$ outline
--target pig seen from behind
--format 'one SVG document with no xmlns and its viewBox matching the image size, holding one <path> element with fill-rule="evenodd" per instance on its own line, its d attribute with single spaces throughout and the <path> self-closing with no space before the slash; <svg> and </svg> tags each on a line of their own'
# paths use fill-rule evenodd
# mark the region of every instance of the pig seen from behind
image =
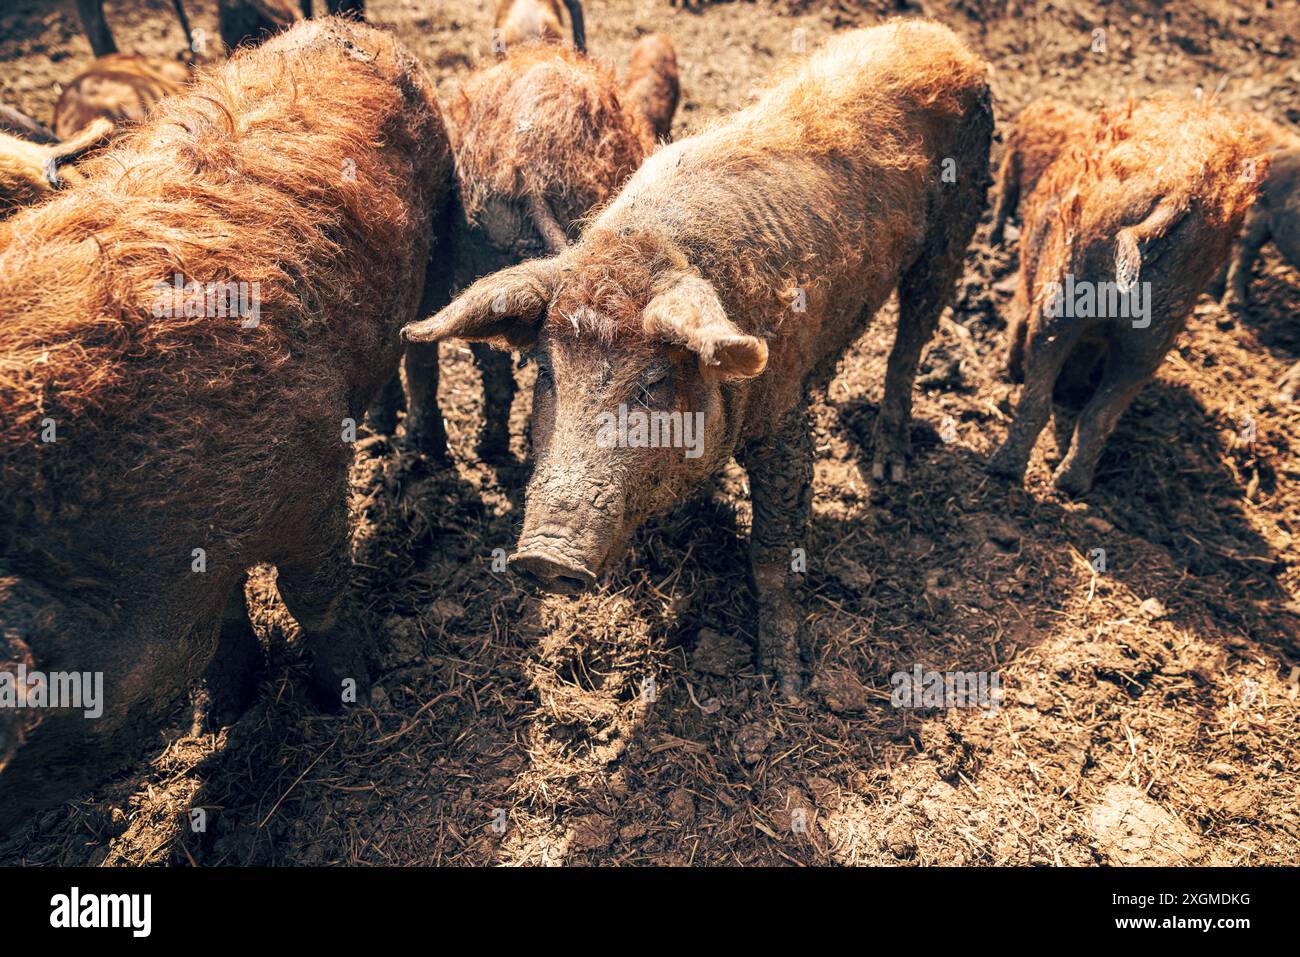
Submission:
<svg viewBox="0 0 1300 957">
<path fill-rule="evenodd" d="M 1103 445 L 1142 386 L 1153 377 L 1197 299 L 1223 265 L 1269 163 L 1252 128 L 1213 107 L 1159 93 L 1135 105 L 1102 116 L 1073 141 L 1045 173 L 1030 201 L 1020 242 L 1020 272 L 1008 342 L 1008 370 L 1012 380 L 1024 382 L 1008 437 L 989 464 L 993 473 L 1022 480 L 1032 450 L 1051 413 L 1054 393 L 1065 397 L 1091 394 L 1079 414 L 1068 451 L 1053 476 L 1056 487 L 1075 496 L 1090 490 Z"/>
</svg>

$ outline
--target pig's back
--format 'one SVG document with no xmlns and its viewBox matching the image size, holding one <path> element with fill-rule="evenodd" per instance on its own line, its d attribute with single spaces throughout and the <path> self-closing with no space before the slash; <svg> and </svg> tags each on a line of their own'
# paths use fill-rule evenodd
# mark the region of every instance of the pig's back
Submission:
<svg viewBox="0 0 1300 957">
<path fill-rule="evenodd" d="M 950 29 L 934 21 L 908 19 L 839 34 L 810 56 L 789 62 L 755 103 L 723 123 L 733 136 L 770 150 L 796 149 L 828 154 L 885 170 L 916 161 L 913 156 L 940 148 L 935 132 L 973 108 L 987 90 L 987 64 L 969 50 Z"/>
<path fill-rule="evenodd" d="M 101 548 L 143 559 L 194 527 L 226 540 L 247 541 L 276 521 L 279 502 L 318 494 L 324 468 L 347 459 L 341 418 L 356 415 L 396 362 L 398 328 L 417 304 L 432 210 L 446 194 L 450 156 L 438 109 L 418 75 L 404 81 L 374 74 L 405 55 L 374 31 L 339 26 L 302 28 L 276 39 L 298 55 L 281 61 L 271 45 L 239 56 L 214 78 L 162 103 L 154 119 L 97 160 L 91 181 L 0 226 L 0 557 L 12 547 L 39 547 L 49 555 Z M 177 273 L 200 282 L 258 283 L 259 319 L 176 315 L 169 285 Z M 351 48 L 319 33 L 348 30 L 357 42 Z M 46 420 L 53 422 L 57 442 L 40 441 Z"/>
<path fill-rule="evenodd" d="M 803 249 L 796 259 L 860 246 L 867 237 L 880 246 L 906 245 L 920 237 L 927 192 L 938 180 L 943 158 L 959 159 L 959 120 L 987 98 L 986 66 L 949 29 L 930 21 L 904 20 L 837 36 L 814 55 L 791 64 L 755 104 L 651 155 L 594 225 L 619 230 L 664 231 L 685 247 L 730 256 L 733 249 L 760 256 L 766 246 L 774 262 Z"/>
</svg>

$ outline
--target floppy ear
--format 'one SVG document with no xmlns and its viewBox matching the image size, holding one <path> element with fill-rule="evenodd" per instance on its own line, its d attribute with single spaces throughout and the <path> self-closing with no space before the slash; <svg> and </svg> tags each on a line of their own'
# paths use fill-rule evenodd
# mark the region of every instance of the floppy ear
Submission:
<svg viewBox="0 0 1300 957">
<path fill-rule="evenodd" d="M 768 348 L 763 339 L 743 333 L 728 317 L 714 287 L 700 276 L 681 272 L 664 289 L 652 298 L 643 312 L 643 328 L 646 332 L 687 348 L 696 353 L 702 366 L 715 367 L 725 379 L 751 378 L 762 373 L 767 364 Z"/>
<path fill-rule="evenodd" d="M 551 300 L 559 276 L 559 266 L 553 258 L 526 262 L 480 279 L 434 316 L 408 324 L 401 331 L 402 341 L 409 343 L 433 343 L 448 338 L 490 342 L 498 347 L 520 349 L 531 347 L 536 340 L 538 327 Z"/>
</svg>

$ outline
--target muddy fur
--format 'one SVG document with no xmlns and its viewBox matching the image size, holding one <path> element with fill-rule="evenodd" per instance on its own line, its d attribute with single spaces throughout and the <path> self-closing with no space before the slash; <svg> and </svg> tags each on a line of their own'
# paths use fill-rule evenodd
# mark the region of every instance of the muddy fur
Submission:
<svg viewBox="0 0 1300 957">
<path fill-rule="evenodd" d="M 998 194 L 989 241 L 996 245 L 1002 242 L 1006 222 L 1016 214 L 1019 203 L 1031 195 L 1042 175 L 1073 138 L 1082 135 L 1094 121 L 1093 115 L 1082 109 L 1052 98 L 1042 98 L 1029 104 L 1020 112 L 1006 137 L 1005 151 L 998 175 Z"/>
<path fill-rule="evenodd" d="M 1008 368 L 1013 380 L 1025 381 L 1008 438 L 990 464 L 995 473 L 1022 478 L 1031 450 L 1048 417 L 1058 380 L 1081 384 L 1089 380 L 1092 365 L 1104 363 L 1096 391 L 1081 412 L 1068 453 L 1056 471 L 1055 482 L 1063 491 L 1081 495 L 1091 487 L 1096 465 L 1107 437 L 1137 392 L 1151 378 L 1184 324 L 1188 312 L 1224 261 L 1269 165 L 1264 143 L 1253 126 L 1214 108 L 1163 93 L 1099 117 L 1048 169 L 1031 197 L 1020 244 L 1020 275 L 1008 337 Z M 1093 284 L 1127 279 L 1150 285 L 1149 326 L 1138 326 L 1127 316 L 1053 317 L 1046 314 L 1052 283 L 1065 283 L 1067 275 Z"/>
<path fill-rule="evenodd" d="M 68 139 L 100 116 L 118 125 L 143 121 L 153 106 L 164 97 L 181 91 L 190 83 L 191 73 L 186 64 L 161 58 L 126 54 L 112 54 L 97 59 L 65 86 L 56 106 L 54 131 L 60 139 Z"/>
<path fill-rule="evenodd" d="M 736 453 L 748 467 L 756 515 L 775 524 L 753 532 L 753 570 L 759 594 L 759 655 L 791 694 L 798 694 L 800 614 L 789 592 L 791 549 L 801 547 L 807 510 L 800 507 L 812 465 L 805 412 L 806 392 L 825 383 L 839 357 L 895 289 L 901 291 L 901 318 L 876 428 L 874 474 L 903 478 L 915 365 L 949 298 L 985 199 L 992 121 L 985 66 L 945 26 L 911 19 L 839 35 L 814 55 L 791 64 L 754 105 L 652 155 L 574 247 L 554 259 L 530 262 L 482 280 L 435 318 L 405 330 L 416 341 L 458 336 L 533 348 L 540 362 L 532 428 L 538 463 L 528 490 L 524 527 L 511 567 L 548 588 L 569 592 L 587 586 L 619 557 L 635 527 L 677 502 Z M 599 448 L 596 415 L 621 406 L 701 415 L 704 453 L 688 459 L 681 448 Z"/>
<path fill-rule="evenodd" d="M 640 39 L 633 48 L 626 78 L 623 85 L 623 98 L 627 103 L 640 112 L 652 129 L 657 140 L 666 141 L 671 138 L 671 128 L 680 97 L 680 80 L 675 51 L 670 39 L 663 34 L 651 34 Z"/>
<path fill-rule="evenodd" d="M 453 290 L 463 289 L 480 277 L 531 258 L 559 251 L 578 231 L 579 222 L 616 193 L 653 146 L 653 135 L 641 115 L 627 108 L 609 68 L 566 47 L 552 44 L 529 44 L 510 51 L 505 60 L 470 76 L 447 110 L 456 166 L 456 202 L 452 220 L 454 263 L 449 281 Z M 441 454 L 445 439 L 436 402 L 436 354 L 417 346 L 406 363 L 408 395 L 407 441 L 431 454 Z M 486 390 L 485 427 L 479 445 L 480 455 L 496 461 L 509 454 L 508 418 L 515 387 L 508 356 L 481 346 L 474 349 Z"/>
<path fill-rule="evenodd" d="M 65 186 L 84 181 L 84 176 L 73 163 L 83 154 L 106 141 L 115 128 L 108 119 L 98 118 L 70 139 L 61 143 L 38 144 L 0 132 L 0 218 L 10 215 L 17 209 L 38 202 Z"/>
<path fill-rule="evenodd" d="M 0 776 L 0 824 L 73 792 L 149 738 L 161 716 L 212 658 L 224 608 L 242 606 L 244 569 L 259 561 L 278 565 L 280 591 L 314 655 L 320 691 L 339 700 L 340 675 L 366 682 L 358 622 L 347 601 L 346 479 L 353 448 L 344 438 L 345 419 L 357 419 L 397 364 L 399 329 L 416 311 L 430 246 L 431 220 L 449 191 L 450 153 L 438 107 L 419 64 L 386 34 L 339 20 L 315 20 L 236 57 L 188 93 L 166 99 L 147 122 L 89 163 L 88 182 L 0 224 L 0 632 L 46 670 L 103 671 L 109 708 L 98 721 L 52 711 L 38 728 L 6 729 L 28 737 Z M 260 319 L 251 327 L 237 317 L 160 316 L 175 299 L 165 287 L 178 272 L 194 282 L 260 282 Z M 206 552 L 206 571 L 193 571 L 196 547 Z"/>
</svg>

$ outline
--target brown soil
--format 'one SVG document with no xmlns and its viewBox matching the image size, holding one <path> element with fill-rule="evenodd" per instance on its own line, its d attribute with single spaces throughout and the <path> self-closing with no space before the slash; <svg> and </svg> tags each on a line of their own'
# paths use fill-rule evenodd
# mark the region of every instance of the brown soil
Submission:
<svg viewBox="0 0 1300 957">
<path fill-rule="evenodd" d="M 386 668 L 372 706 L 325 717 L 308 706 L 296 633 L 265 570 L 255 581 L 255 619 L 273 658 L 256 705 L 234 726 L 214 737 L 179 721 L 129 773 L 41 819 L 0 848 L 3 863 L 118 864 L 532 863 L 879 864 L 1300 864 L 1300 604 L 1299 407 L 1277 401 L 1273 384 L 1300 355 L 1300 276 L 1268 251 L 1257 270 L 1254 311 L 1237 327 L 1209 297 L 1111 442 L 1086 503 L 1061 499 L 1046 482 L 1058 454 L 1046 438 L 1023 490 L 986 477 L 981 464 L 1004 435 L 1013 389 L 997 375 L 1016 253 L 990 250 L 980 236 L 955 308 L 924 359 L 914 426 L 915 461 L 908 487 L 873 496 L 863 474 L 894 316 L 888 312 L 851 352 L 818 409 L 815 517 L 804 596 L 816 675 L 812 707 L 782 706 L 750 662 L 754 604 L 746 573 L 747 504 L 740 470 L 637 536 L 631 557 L 601 590 L 580 600 L 533 598 L 491 567 L 519 525 L 522 467 L 495 471 L 473 462 L 479 392 L 467 349 L 448 344 L 443 396 L 458 466 L 438 473 L 372 439 L 355 463 L 356 559 L 382 633 Z M 1143 2 L 941 0 L 923 5 L 990 57 L 1002 122 L 1035 95 L 1052 94 L 1088 107 L 1160 88 L 1221 90 L 1227 105 L 1300 125 L 1300 6 L 1294 0 Z M 666 31 L 679 49 L 684 93 L 676 135 L 740 105 L 797 44 L 914 4 L 847 0 L 734 3 L 681 12 L 662 0 L 587 0 L 589 46 L 622 65 L 640 31 Z M 48 122 L 58 87 L 90 59 L 69 2 L 19 0 L 0 20 L 1 98 Z M 489 54 L 490 9 L 442 0 L 371 0 L 371 20 L 392 27 L 438 77 L 443 95 Z M 998 671 L 1005 699 L 998 711 L 893 709 L 890 676 L 918 664 L 938 670 Z M 168 55 L 183 43 L 166 1 L 108 5 L 122 49 Z M 188 1 L 191 19 L 215 38 L 215 0 Z M 527 399 L 520 397 L 514 425 L 520 454 Z M 189 829 L 192 808 L 207 810 L 206 833 Z M 1096 28 L 1106 30 L 1106 53 L 1090 50 Z M 1105 549 L 1106 573 L 1093 573 L 1094 549 Z"/>
</svg>

